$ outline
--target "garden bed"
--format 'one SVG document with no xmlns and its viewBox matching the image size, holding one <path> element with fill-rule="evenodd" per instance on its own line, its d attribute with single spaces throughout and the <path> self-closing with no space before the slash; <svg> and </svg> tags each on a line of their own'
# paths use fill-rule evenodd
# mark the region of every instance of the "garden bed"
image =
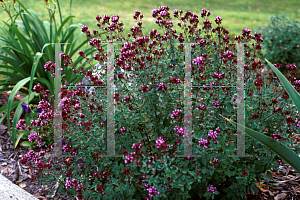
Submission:
<svg viewBox="0 0 300 200">
<path fill-rule="evenodd" d="M 20 164 L 21 157 L 25 155 L 29 150 L 29 148 L 18 145 L 15 152 L 10 140 L 9 133 L 7 129 L 7 122 L 5 119 L 0 126 L 0 170 L 3 176 L 7 178 L 17 185 L 36 197 L 42 199 L 46 199 L 43 195 L 42 190 L 42 186 L 35 182 L 31 182 L 30 180 L 32 173 L 28 167 L 28 166 Z M 275 177 L 268 182 L 263 179 L 263 183 L 257 183 L 259 189 L 259 194 L 257 195 L 250 193 L 247 195 L 247 199 L 300 199 L 300 175 L 287 164 L 280 165 L 279 170 L 273 170 L 271 174 Z M 7 102 L 9 95 L 5 92 L 3 92 L 0 97 L 0 107 L 7 104 Z M 61 195 L 57 192 L 51 197 L 55 197 L 62 200 L 69 199 L 66 195 Z M 23 99 L 25 95 L 20 94 L 17 100 Z M 48 185 L 48 187 L 55 187 L 55 183 L 51 184 L 53 185 Z M 13 112 L 9 119 L 12 120 L 14 116 Z M 273 185 L 272 187 L 272 183 L 278 183 L 278 186 Z"/>
</svg>

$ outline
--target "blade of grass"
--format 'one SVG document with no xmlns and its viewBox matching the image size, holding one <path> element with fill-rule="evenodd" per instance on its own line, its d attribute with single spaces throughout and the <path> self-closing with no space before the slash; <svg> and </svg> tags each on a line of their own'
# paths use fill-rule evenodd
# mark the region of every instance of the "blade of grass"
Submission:
<svg viewBox="0 0 300 200">
<path fill-rule="evenodd" d="M 8 112 L 4 112 L 7 110 L 8 105 L 6 105 L 0 108 L 0 113 L 3 113 L 3 115 L 0 120 L 0 123 L 2 123 L 2 122 L 6 116 Z M 13 102 L 12 106 L 12 110 L 17 107 L 17 106 L 19 102 Z"/>
<path fill-rule="evenodd" d="M 29 81 L 30 81 L 31 77 L 28 77 L 24 79 L 20 81 L 19 81 L 13 89 L 9 97 L 7 110 L 8 114 L 7 119 L 8 127 L 9 132 L 10 130 L 10 114 L 12 110 L 12 105 L 14 98 L 16 94 L 20 89 L 22 87 Z M 14 143 L 15 139 L 15 135 L 11 135 L 11 138 L 13 142 L 13 145 L 15 145 Z M 18 102 L 20 102 L 19 100 Z"/>
<path fill-rule="evenodd" d="M 32 94 L 31 93 L 33 82 L 36 70 L 40 59 L 43 55 L 43 53 L 37 52 L 35 56 L 34 61 L 31 72 L 29 88 L 29 92 L 28 95 Z M 29 102 L 28 103 L 29 105 Z"/>
</svg>

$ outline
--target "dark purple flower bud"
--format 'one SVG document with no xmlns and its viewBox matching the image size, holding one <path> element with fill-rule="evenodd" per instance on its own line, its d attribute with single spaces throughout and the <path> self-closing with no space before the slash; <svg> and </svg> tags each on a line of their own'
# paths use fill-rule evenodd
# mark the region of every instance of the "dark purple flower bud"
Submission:
<svg viewBox="0 0 300 200">
<path fill-rule="evenodd" d="M 37 112 L 38 114 L 42 112 L 42 109 L 41 108 L 37 108 Z"/>
<path fill-rule="evenodd" d="M 209 17 L 211 13 L 212 12 L 208 11 L 207 17 Z"/>
<path fill-rule="evenodd" d="M 97 35 L 98 33 L 98 31 L 97 30 L 93 30 L 94 35 Z"/>
<path fill-rule="evenodd" d="M 31 113 L 31 110 L 28 106 L 25 110 L 25 112 L 30 113 Z"/>
<path fill-rule="evenodd" d="M 84 52 L 80 50 L 79 53 L 80 56 L 84 58 L 85 58 L 85 56 Z"/>
<path fill-rule="evenodd" d="M 112 16 L 112 22 L 117 23 L 119 19 L 119 16 Z"/>
<path fill-rule="evenodd" d="M 101 16 L 97 15 L 96 19 L 99 23 L 102 18 Z"/>
<path fill-rule="evenodd" d="M 172 12 L 174 13 L 174 17 L 178 15 L 178 10 L 176 9 Z"/>
<path fill-rule="evenodd" d="M 42 87 L 40 83 L 38 83 L 38 84 L 34 86 L 33 90 L 35 91 L 33 92 L 39 93 L 43 93 L 44 92 L 44 88 Z"/>
<path fill-rule="evenodd" d="M 27 104 L 24 102 L 20 105 L 22 105 L 22 110 L 25 110 L 27 108 Z"/>
<path fill-rule="evenodd" d="M 88 27 L 84 25 L 83 25 L 81 30 L 82 32 L 86 32 L 88 29 Z"/>
<path fill-rule="evenodd" d="M 215 19 L 216 24 L 221 24 L 222 18 L 219 16 L 218 15 Z"/>
</svg>

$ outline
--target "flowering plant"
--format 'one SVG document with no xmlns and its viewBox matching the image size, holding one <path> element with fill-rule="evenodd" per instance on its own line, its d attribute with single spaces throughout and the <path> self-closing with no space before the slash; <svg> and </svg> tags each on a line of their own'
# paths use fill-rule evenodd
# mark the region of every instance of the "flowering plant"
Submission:
<svg viewBox="0 0 300 200">
<path fill-rule="evenodd" d="M 96 88 L 92 91 L 85 91 L 77 84 L 74 88 L 62 88 L 61 97 L 63 140 L 68 143 L 63 145 L 63 155 L 74 156 L 62 160 L 44 157 L 51 152 L 55 144 L 37 155 L 31 150 L 22 160 L 23 164 L 27 163 L 36 168 L 36 172 L 32 180 L 38 178 L 42 181 L 50 182 L 59 177 L 61 193 L 75 195 L 80 199 L 86 198 L 103 199 L 119 198 L 126 199 L 134 198 L 139 199 L 143 198 L 180 199 L 203 197 L 207 199 L 217 196 L 221 199 L 244 199 L 249 190 L 257 192 L 256 182 L 261 179 L 261 174 L 278 166 L 277 157 L 252 138 L 246 138 L 245 152 L 260 158 L 228 157 L 233 155 L 236 149 L 233 143 L 236 130 L 220 120 L 220 114 L 228 118 L 235 118 L 235 107 L 240 100 L 233 96 L 237 90 L 222 85 L 235 84 L 237 76 L 232 66 L 237 63 L 234 45 L 228 45 L 228 31 L 220 26 L 222 20 L 219 16 L 214 21 L 219 25 L 214 30 L 207 18 L 211 13 L 204 8 L 200 17 L 205 18 L 203 27 L 204 36 L 201 36 L 201 29 L 197 29 L 199 16 L 188 11 L 182 16 L 183 11 L 174 10 L 174 16 L 180 19 L 179 25 L 185 33 L 176 34 L 177 30 L 172 30 L 173 23 L 170 19 L 169 7 L 162 6 L 157 10 L 153 10 L 152 16 L 156 18 L 156 22 L 165 32 L 163 36 L 153 29 L 148 36 L 143 36 L 141 29 L 142 21 L 137 21 L 138 26 L 131 29 L 133 41 L 120 37 L 123 25 L 118 16 L 97 16 L 98 27 L 105 30 L 107 40 L 124 42 L 121 54 L 116 61 L 117 86 L 118 90 L 114 95 L 115 107 L 115 123 L 117 127 L 115 134 L 115 142 L 107 141 L 108 135 L 106 128 L 110 122 L 105 109 L 108 105 L 108 80 L 100 74 L 93 74 L 93 70 L 72 70 L 76 74 L 86 76 Z M 256 60 L 262 39 L 256 32 L 253 37 L 248 29 L 244 29 L 242 35 L 234 39 L 240 43 L 254 39 L 257 43 L 254 52 L 246 45 L 245 75 L 247 86 L 246 110 L 247 124 L 255 129 L 268 129 L 268 136 L 275 130 L 272 123 L 258 124 L 257 119 L 262 118 L 266 119 L 272 112 L 275 117 L 282 115 L 290 109 L 288 98 L 283 95 L 284 101 L 280 102 L 283 109 L 274 111 L 277 102 L 273 101 L 274 92 L 282 92 L 273 78 L 263 81 L 258 72 L 262 67 L 262 63 Z M 175 47 L 175 41 L 193 43 L 191 53 L 193 65 L 191 67 L 193 79 L 197 85 L 211 85 L 206 87 L 192 89 L 193 129 L 189 134 L 183 125 L 184 120 L 183 95 L 185 83 L 184 70 L 183 43 Z M 87 27 L 83 25 L 82 29 L 91 39 L 90 44 L 100 51 L 93 56 L 100 63 L 104 71 L 108 72 L 108 64 L 104 62 L 109 55 L 104 53 L 101 43 L 106 41 L 95 34 L 93 38 Z M 39 105 L 44 112 L 42 121 L 50 126 L 53 118 L 53 109 L 44 98 Z M 177 156 L 185 153 L 185 142 L 190 136 L 192 140 L 192 155 Z M 287 144 L 291 143 L 284 134 L 294 130 L 294 125 L 280 129 Z M 115 144 L 115 154 L 124 157 L 113 157 L 106 154 L 111 143 Z M 73 64 L 69 56 L 63 53 L 61 57 L 68 64 Z M 133 18 L 141 20 L 144 16 L 137 10 Z M 33 91 L 44 94 L 43 88 L 39 84 Z M 86 59 L 86 63 L 91 63 L 82 50 L 78 54 Z M 133 87 L 128 82 L 132 80 L 138 90 L 134 94 Z M 34 122 L 30 125 L 34 129 L 42 124 Z M 213 33 L 217 33 L 217 39 L 213 37 Z M 280 121 L 279 117 L 270 120 Z M 221 84 L 221 88 L 212 88 Z"/>
<path fill-rule="evenodd" d="M 11 13 L 9 1 L 2 1 L 1 5 L 8 14 L 10 20 L 10 24 L 3 20 L 4 26 L 0 25 L 3 34 L 0 35 L 1 46 L 0 49 L 0 61 L 3 61 L 3 65 L 1 65 L 1 71 L 0 84 L 1 88 L 0 93 L 4 91 L 11 91 L 7 105 L 0 108 L 0 113 L 4 113 L 0 120 L 0 124 L 7 115 L 8 129 L 13 131 L 9 131 L 14 148 L 18 145 L 18 141 L 21 135 L 16 135 L 16 123 L 19 121 L 21 113 L 15 112 L 14 118 L 11 125 L 10 116 L 11 111 L 15 110 L 17 106 L 21 106 L 22 102 L 13 102 L 18 91 L 30 94 L 32 90 L 33 85 L 39 83 L 53 95 L 54 93 L 54 83 L 53 74 L 43 69 L 46 62 L 55 60 L 53 56 L 55 49 L 50 43 L 63 43 L 61 47 L 71 57 L 89 41 L 88 36 L 82 44 L 78 44 L 78 39 L 83 33 L 76 34 L 76 30 L 83 24 L 73 24 L 72 19 L 74 16 L 71 15 L 62 20 L 61 10 L 58 0 L 56 5 L 53 0 L 50 2 L 54 3 L 54 10 L 49 7 L 49 1 L 46 1 L 48 14 L 51 20 L 43 22 L 33 11 L 28 10 L 19 0 L 12 2 L 16 13 Z M 73 74 L 71 69 L 64 67 L 64 78 L 70 82 L 76 83 L 80 81 L 80 77 Z M 78 64 L 84 59 L 80 56 L 73 64 L 79 68 Z M 93 54 L 96 50 L 89 48 L 86 53 L 88 55 Z M 55 12 L 58 9 L 60 16 L 58 21 L 55 17 Z M 32 104 L 37 103 L 39 99 L 37 96 L 32 99 Z M 20 9 L 14 4 L 17 1 Z M 19 15 L 21 21 L 16 21 Z M 73 44 L 67 47 L 65 43 Z M 71 10 L 72 0 L 70 2 L 70 8 Z M 10 85 L 16 86 L 11 89 Z M 53 105 L 54 102 L 49 102 Z"/>
<path fill-rule="evenodd" d="M 300 159 L 298 155 L 289 148 L 285 146 L 278 142 L 278 140 L 283 138 L 278 133 L 272 134 L 271 133 L 271 138 L 269 138 L 263 134 L 248 128 L 247 127 L 245 133 L 262 143 L 274 152 L 281 158 L 286 162 L 292 166 L 299 174 L 300 172 Z M 288 94 L 290 96 L 297 108 L 299 114 L 300 108 L 300 96 L 292 85 L 286 78 L 278 69 L 278 68 L 273 65 L 267 60 L 266 60 L 271 68 L 276 74 L 279 78 L 281 82 Z M 227 118 L 226 118 L 229 122 L 235 125 L 237 124 L 231 120 Z M 299 132 L 300 130 L 300 122 L 298 120 L 297 126 Z M 291 69 L 289 65 L 287 65 L 287 69 Z M 294 81 L 299 84 L 300 84 L 299 80 Z M 288 117 L 287 115 L 286 119 L 290 119 L 289 115 Z M 240 124 L 238 124 L 239 128 L 242 128 Z M 297 146 L 299 146 L 298 139 L 297 140 Z M 298 138 L 295 135 L 294 138 Z"/>
<path fill-rule="evenodd" d="M 39 106 L 28 105 L 24 102 L 21 104 L 23 112 L 17 124 L 17 128 L 19 129 L 19 136 L 17 140 L 17 144 L 20 140 L 25 140 L 20 144 L 23 146 L 27 146 L 31 149 L 35 149 L 38 147 L 50 147 L 50 145 L 54 142 L 53 137 L 53 135 L 48 135 L 48 137 L 45 133 L 49 127 L 45 127 L 41 129 L 34 130 L 28 125 L 36 123 L 41 123 L 41 125 L 44 125 L 44 122 L 40 120 L 43 119 L 42 115 L 44 115 L 43 109 Z"/>
</svg>

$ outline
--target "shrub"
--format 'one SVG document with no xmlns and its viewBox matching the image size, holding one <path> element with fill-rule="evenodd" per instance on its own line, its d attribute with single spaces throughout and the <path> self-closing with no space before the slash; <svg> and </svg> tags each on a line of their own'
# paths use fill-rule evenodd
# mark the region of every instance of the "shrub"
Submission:
<svg viewBox="0 0 300 200">
<path fill-rule="evenodd" d="M 269 25 L 261 28 L 262 37 L 264 40 L 262 47 L 265 52 L 261 59 L 266 59 L 273 63 L 277 63 L 285 65 L 289 63 L 291 64 L 295 64 L 296 66 L 300 66 L 300 22 L 291 18 L 287 18 L 288 15 L 282 15 L 278 16 L 277 13 L 275 16 L 271 17 Z M 288 70 L 284 67 L 278 69 L 284 74 Z M 298 72 L 296 76 L 299 80 L 300 76 L 300 71 L 299 69 L 295 71 Z"/>
<path fill-rule="evenodd" d="M 245 136 L 245 152 L 254 156 L 250 158 L 236 157 L 227 157 L 237 152 L 234 144 L 236 128 L 225 122 L 220 115 L 236 119 L 235 107 L 240 100 L 235 97 L 236 89 L 204 87 L 192 89 L 193 115 L 192 148 L 195 155 L 201 155 L 201 157 L 174 157 L 184 153 L 184 140 L 187 136 L 184 126 L 183 86 L 185 81 L 184 68 L 184 45 L 175 46 L 177 42 L 192 42 L 198 45 L 192 45 L 192 74 L 195 85 L 233 85 L 236 81 L 235 66 L 237 59 L 235 46 L 228 44 L 228 31 L 220 26 L 222 19 L 218 16 L 215 20 L 218 28 L 212 28 L 208 19 L 210 12 L 203 8 L 201 17 L 205 19 L 203 29 L 197 29 L 198 16 L 189 11 L 182 15 L 183 11 L 174 10 L 174 17 L 180 17 L 180 25 L 184 33 L 177 34 L 172 29 L 169 8 L 163 6 L 153 11 L 152 16 L 156 18 L 156 23 L 166 32 L 162 37 L 154 29 L 149 33 L 150 37 L 144 36 L 141 31 L 142 21 L 137 21 L 138 26 L 131 29 L 134 40 L 130 42 L 122 37 L 112 38 L 122 32 L 118 17 L 105 15 L 96 17 L 99 23 L 97 26 L 106 30 L 107 41 L 124 41 L 121 56 L 117 57 L 115 68 L 118 90 L 114 97 L 116 105 L 115 111 L 116 136 L 115 140 L 116 154 L 124 157 L 99 157 L 106 154 L 107 123 L 106 112 L 107 101 L 105 88 L 96 88 L 94 92 L 88 93 L 81 88 L 63 88 L 61 96 L 63 139 L 63 154 L 75 157 L 61 160 L 43 157 L 54 149 L 55 144 L 49 146 L 37 155 L 32 150 L 21 160 L 22 164 L 28 163 L 38 171 L 31 179 L 33 181 L 38 179 L 44 183 L 60 180 L 60 193 L 77 195 L 79 199 L 87 198 L 98 199 L 151 199 L 195 199 L 199 197 L 226 199 L 244 199 L 249 190 L 257 192 L 256 182 L 260 181 L 262 173 L 267 172 L 266 176 L 272 176 L 268 170 L 277 169 L 280 161 L 278 157 L 255 140 Z M 260 70 L 263 66 L 261 62 L 254 59 L 259 55 L 262 39 L 260 34 L 250 35 L 251 30 L 244 29 L 241 36 L 234 37 L 237 42 L 244 42 L 254 38 L 257 43 L 254 50 L 245 44 L 245 98 L 247 127 L 256 130 L 266 130 L 265 134 L 279 140 L 286 145 L 292 145 L 291 135 L 295 128 L 296 118 L 290 107 L 291 101 L 279 85 L 279 81 L 271 77 L 261 80 Z M 93 37 L 89 44 L 97 47 L 100 52 L 93 56 L 107 73 L 106 55 L 100 45 L 105 39 Z M 51 128 L 54 110 L 45 99 L 37 106 L 45 111 L 38 116 Z M 104 87 L 108 79 L 101 80 L 101 75 L 94 76 L 91 69 L 86 71 L 82 66 L 81 70 L 72 69 L 74 73 L 85 76 L 95 85 Z M 133 78 L 137 79 L 136 86 L 139 90 L 135 96 L 128 87 L 128 83 Z M 125 77 L 121 70 L 132 71 L 134 77 Z M 73 61 L 64 53 L 61 58 L 69 64 Z M 139 11 L 135 11 L 134 19 L 143 19 Z M 273 126 L 281 126 L 285 121 L 289 125 L 279 130 Z M 39 86 L 33 91 L 43 94 L 43 87 Z M 78 53 L 90 63 L 83 51 Z M 88 34 L 88 27 L 83 26 L 82 31 Z M 37 129 L 41 124 L 33 125 L 28 128 Z M 293 66 L 288 68 L 292 75 L 294 70 Z M 212 37 L 212 33 L 217 33 L 217 39 Z M 299 89 L 298 82 L 293 84 Z M 289 80 L 293 80 L 293 76 L 289 75 Z M 48 129 L 48 135 L 54 132 Z M 219 59 L 208 61 L 214 57 Z M 201 30 L 206 34 L 201 36 Z M 50 121 L 45 121 L 45 115 Z M 108 23 L 111 18 L 113 23 Z"/>
</svg>

